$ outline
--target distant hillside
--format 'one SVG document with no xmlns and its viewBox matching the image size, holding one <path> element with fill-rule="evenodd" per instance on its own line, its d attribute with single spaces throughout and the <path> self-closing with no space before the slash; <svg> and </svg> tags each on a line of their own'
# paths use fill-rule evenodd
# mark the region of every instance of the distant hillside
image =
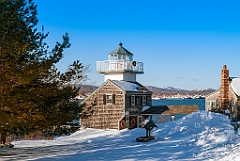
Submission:
<svg viewBox="0 0 240 161">
<path fill-rule="evenodd" d="M 79 84 L 80 88 L 78 93 L 82 95 L 86 95 L 91 93 L 97 89 L 98 87 L 99 86 L 85 85 L 80 85 Z"/>
<path fill-rule="evenodd" d="M 149 86 L 145 86 L 154 93 L 152 94 L 155 95 L 163 95 L 170 96 L 179 94 L 182 95 L 206 95 L 214 91 L 216 90 L 211 88 L 207 89 L 189 90 L 182 89 L 171 87 L 161 87 Z M 81 87 L 78 94 L 85 95 L 91 93 L 97 89 L 98 87 L 99 86 L 84 85 L 79 86 Z"/>
<path fill-rule="evenodd" d="M 176 94 L 185 95 L 206 95 L 214 91 L 216 90 L 214 89 L 210 89 L 212 88 L 206 89 L 190 90 L 181 89 L 172 87 L 158 87 L 150 86 L 146 86 L 148 89 L 152 91 L 154 95 L 178 95 Z"/>
</svg>

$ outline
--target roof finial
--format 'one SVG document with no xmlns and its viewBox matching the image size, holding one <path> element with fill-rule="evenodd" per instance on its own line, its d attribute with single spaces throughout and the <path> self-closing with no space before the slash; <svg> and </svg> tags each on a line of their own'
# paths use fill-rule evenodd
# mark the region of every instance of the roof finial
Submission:
<svg viewBox="0 0 240 161">
<path fill-rule="evenodd" d="M 119 45 L 121 48 L 123 44 L 122 43 L 121 41 L 119 44 Z"/>
</svg>

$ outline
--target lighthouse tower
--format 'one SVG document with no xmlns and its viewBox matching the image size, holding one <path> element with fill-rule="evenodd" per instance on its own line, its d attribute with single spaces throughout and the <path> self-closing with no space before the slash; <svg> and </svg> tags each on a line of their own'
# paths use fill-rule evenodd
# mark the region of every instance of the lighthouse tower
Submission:
<svg viewBox="0 0 240 161">
<path fill-rule="evenodd" d="M 104 81 L 108 80 L 108 79 L 112 80 L 116 80 L 127 81 L 136 82 L 136 74 L 143 74 L 143 62 L 138 62 L 133 59 L 133 54 L 126 49 L 121 45 L 123 45 L 120 41 L 119 45 L 120 46 L 108 54 L 108 60 L 104 61 L 97 61 L 96 67 L 96 71 L 101 74 L 104 74 Z"/>
</svg>

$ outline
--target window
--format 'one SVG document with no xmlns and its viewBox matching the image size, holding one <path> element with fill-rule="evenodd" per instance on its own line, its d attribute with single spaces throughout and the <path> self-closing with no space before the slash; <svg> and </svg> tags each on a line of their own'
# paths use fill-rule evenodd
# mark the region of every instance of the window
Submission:
<svg viewBox="0 0 240 161">
<path fill-rule="evenodd" d="M 214 101 L 209 101 L 208 100 L 207 105 L 211 107 L 215 107 L 216 106 L 216 102 Z"/>
<path fill-rule="evenodd" d="M 129 116 L 126 116 L 126 126 L 129 126 Z"/>
<path fill-rule="evenodd" d="M 107 105 L 108 103 L 112 103 L 112 95 L 106 95 L 106 101 Z"/>
<path fill-rule="evenodd" d="M 146 96 L 144 94 L 142 97 L 142 105 L 146 105 Z"/>
<path fill-rule="evenodd" d="M 207 109 L 210 110 L 214 110 L 216 107 L 216 101 L 214 100 L 210 100 L 212 101 L 207 101 Z"/>
<path fill-rule="evenodd" d="M 131 98 L 131 105 L 134 106 L 135 106 L 135 95 L 132 95 Z"/>
<path fill-rule="evenodd" d="M 216 101 L 210 101 L 210 107 L 216 107 Z"/>
<path fill-rule="evenodd" d="M 142 104 L 142 96 L 135 96 L 136 102 L 136 103 L 134 104 L 139 105 L 141 106 Z"/>
<path fill-rule="evenodd" d="M 103 95 L 103 103 L 106 104 L 115 104 L 115 94 L 107 94 Z"/>
<path fill-rule="evenodd" d="M 142 116 L 138 116 L 138 126 L 142 123 L 143 119 Z"/>
<path fill-rule="evenodd" d="M 151 96 L 146 96 L 147 101 L 147 105 L 150 105 L 152 100 L 151 101 Z"/>
<path fill-rule="evenodd" d="M 109 60 L 117 60 L 117 55 L 109 55 Z"/>
</svg>

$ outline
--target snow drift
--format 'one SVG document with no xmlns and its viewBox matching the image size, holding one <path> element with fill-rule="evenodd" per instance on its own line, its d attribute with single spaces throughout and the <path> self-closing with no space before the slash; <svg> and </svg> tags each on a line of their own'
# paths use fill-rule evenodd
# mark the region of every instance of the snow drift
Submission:
<svg viewBox="0 0 240 161">
<path fill-rule="evenodd" d="M 70 160 L 116 160 L 121 161 L 128 160 L 132 161 L 143 160 L 155 161 L 172 160 L 236 160 L 240 160 L 240 151 L 239 146 L 240 140 L 239 133 L 234 131 L 228 120 L 227 116 L 222 115 L 205 111 L 198 111 L 200 112 L 193 113 L 173 122 L 159 123 L 157 128 L 151 131 L 151 135 L 156 136 L 158 139 L 148 142 L 136 142 L 135 140 L 137 137 L 145 135 L 145 129 L 138 128 L 131 130 L 126 129 L 121 131 L 114 130 L 82 129 L 75 133 L 69 136 L 58 137 L 53 140 L 14 141 L 15 148 L 11 149 L 0 149 L 0 160 Z"/>
</svg>

